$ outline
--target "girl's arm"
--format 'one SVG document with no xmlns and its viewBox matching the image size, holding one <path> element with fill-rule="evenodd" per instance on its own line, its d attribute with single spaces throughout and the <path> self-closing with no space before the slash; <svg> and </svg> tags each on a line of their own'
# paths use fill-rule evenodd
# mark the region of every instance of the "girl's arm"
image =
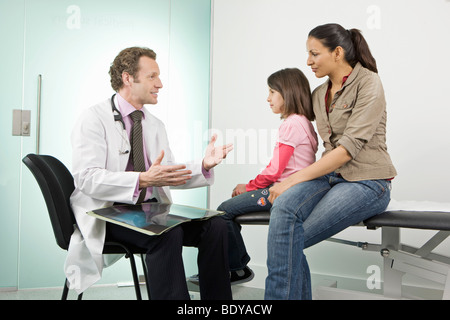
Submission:
<svg viewBox="0 0 450 320">
<path fill-rule="evenodd" d="M 294 151 L 293 147 L 282 143 L 278 143 L 274 151 L 273 157 L 268 166 L 253 180 L 249 181 L 246 186 L 246 192 L 265 188 L 276 182 L 280 177 L 284 171 Z"/>
<path fill-rule="evenodd" d="M 293 147 L 282 143 L 278 143 L 274 151 L 273 157 L 269 164 L 255 179 L 250 181 L 246 184 L 238 184 L 234 189 L 232 193 L 232 198 L 246 192 L 265 188 L 276 182 L 279 178 L 285 169 L 294 151 Z"/>
<path fill-rule="evenodd" d="M 275 185 L 269 189 L 270 195 L 268 199 L 272 204 L 275 199 L 288 189 L 296 184 L 315 179 L 330 173 L 341 167 L 352 159 L 352 158 L 348 152 L 343 146 L 339 146 L 321 158 L 321 159 L 307 167 L 293 174 L 281 182 Z"/>
</svg>

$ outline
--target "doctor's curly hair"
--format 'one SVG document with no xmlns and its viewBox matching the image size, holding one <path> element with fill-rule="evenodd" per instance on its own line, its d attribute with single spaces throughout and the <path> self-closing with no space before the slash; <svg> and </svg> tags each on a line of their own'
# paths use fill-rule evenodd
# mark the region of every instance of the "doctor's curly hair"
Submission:
<svg viewBox="0 0 450 320">
<path fill-rule="evenodd" d="M 156 53 L 152 50 L 148 48 L 142 47 L 131 47 L 121 51 L 112 64 L 109 72 L 111 79 L 111 85 L 113 89 L 117 92 L 123 87 L 122 74 L 126 72 L 135 78 L 139 69 L 139 60 L 142 56 L 146 56 L 156 61 Z"/>
</svg>

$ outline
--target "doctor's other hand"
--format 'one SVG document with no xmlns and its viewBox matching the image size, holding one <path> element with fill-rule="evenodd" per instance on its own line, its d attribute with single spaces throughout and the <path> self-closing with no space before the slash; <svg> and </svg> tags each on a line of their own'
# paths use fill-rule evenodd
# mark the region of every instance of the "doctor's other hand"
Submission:
<svg viewBox="0 0 450 320">
<path fill-rule="evenodd" d="M 184 184 L 193 177 L 191 177 L 192 171 L 188 170 L 183 170 L 187 167 L 184 165 L 160 165 L 164 157 L 164 151 L 162 151 L 149 169 L 148 171 L 140 173 L 139 180 L 139 189 L 150 187 L 177 186 Z"/>
<path fill-rule="evenodd" d="M 246 188 L 246 184 L 239 184 L 233 189 L 232 196 L 233 197 L 234 197 L 244 193 L 247 192 Z"/>
<path fill-rule="evenodd" d="M 214 145 L 217 139 L 217 135 L 215 133 L 212 137 L 210 142 L 207 147 L 205 156 L 203 160 L 203 165 L 204 169 L 208 171 L 216 166 L 221 163 L 223 159 L 225 159 L 228 154 L 233 148 L 233 144 L 229 144 L 218 147 L 215 147 Z"/>
</svg>

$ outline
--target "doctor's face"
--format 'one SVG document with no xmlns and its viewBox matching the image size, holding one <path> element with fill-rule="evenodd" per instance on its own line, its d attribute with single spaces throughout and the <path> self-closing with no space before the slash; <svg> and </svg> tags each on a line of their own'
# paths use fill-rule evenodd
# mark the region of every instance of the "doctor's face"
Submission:
<svg viewBox="0 0 450 320">
<path fill-rule="evenodd" d="M 137 74 L 136 78 L 132 78 L 131 85 L 131 95 L 132 99 L 138 104 L 142 105 L 147 104 L 157 104 L 158 100 L 158 95 L 159 91 L 163 86 L 160 77 L 160 70 L 158 65 L 156 61 L 148 57 L 144 56 L 139 59 L 139 70 Z"/>
</svg>

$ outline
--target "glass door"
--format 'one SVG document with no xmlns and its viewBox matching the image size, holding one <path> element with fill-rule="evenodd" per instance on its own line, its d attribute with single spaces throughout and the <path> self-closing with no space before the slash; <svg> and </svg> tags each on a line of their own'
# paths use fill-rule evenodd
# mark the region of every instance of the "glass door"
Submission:
<svg viewBox="0 0 450 320">
<path fill-rule="evenodd" d="M 34 129 L 31 139 L 23 139 L 23 154 L 32 153 L 49 154 L 59 159 L 71 170 L 71 152 L 70 135 L 74 122 L 83 110 L 111 96 L 113 92 L 110 86 L 108 73 L 110 64 L 114 58 L 123 48 L 136 45 L 152 47 L 157 52 L 168 52 L 168 44 L 170 6 L 168 1 L 152 1 L 130 0 L 125 3 L 121 1 L 59 0 L 27 0 L 25 14 L 24 108 L 31 110 Z M 44 201 L 32 174 L 24 167 L 22 177 L 22 202 L 20 222 L 19 288 L 28 288 L 48 286 L 59 286 L 64 282 L 63 265 L 66 253 L 56 245 Z M 159 62 L 164 70 L 168 62 L 164 58 L 168 54 L 161 54 Z M 39 124 L 40 132 L 35 132 Z"/>
<path fill-rule="evenodd" d="M 22 110 L 23 51 L 24 0 L 15 1 L 13 6 L 10 0 L 0 0 L 0 39 L 2 46 L 0 53 L 0 72 L 4 75 L 0 79 L 0 94 L 2 98 L 0 109 L 3 115 L 0 119 L 0 140 L 2 148 L 0 152 L 0 200 L 2 204 L 2 210 L 0 210 L 0 290 L 13 289 L 17 287 L 18 252 L 19 248 L 18 243 L 20 199 L 21 144 L 22 136 L 12 136 L 12 126 L 13 110 Z"/>
</svg>

